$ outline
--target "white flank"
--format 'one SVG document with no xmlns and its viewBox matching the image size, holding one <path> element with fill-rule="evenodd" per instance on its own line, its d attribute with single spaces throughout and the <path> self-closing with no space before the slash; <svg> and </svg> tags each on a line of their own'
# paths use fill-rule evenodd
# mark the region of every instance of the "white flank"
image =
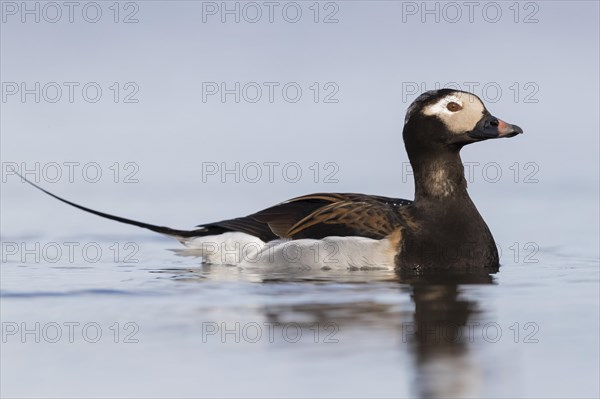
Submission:
<svg viewBox="0 0 600 399">
<path fill-rule="evenodd" d="M 263 250 L 266 244 L 258 238 L 248 234 L 239 232 L 230 232 L 217 235 L 206 236 L 193 238 L 183 243 L 187 248 L 178 252 L 183 255 L 196 256 L 202 257 L 204 263 L 212 264 L 233 265 L 239 265 L 246 259 L 252 259 Z"/>
<path fill-rule="evenodd" d="M 187 248 L 178 252 L 183 255 L 192 256 L 200 256 L 206 264 L 232 265 L 247 268 L 266 268 L 278 270 L 390 270 L 394 268 L 395 251 L 387 239 L 378 240 L 361 237 L 327 237 L 323 239 L 276 240 L 266 243 L 256 237 L 243 233 L 234 232 L 211 236 L 200 237 L 189 240 L 185 244 Z"/>
</svg>

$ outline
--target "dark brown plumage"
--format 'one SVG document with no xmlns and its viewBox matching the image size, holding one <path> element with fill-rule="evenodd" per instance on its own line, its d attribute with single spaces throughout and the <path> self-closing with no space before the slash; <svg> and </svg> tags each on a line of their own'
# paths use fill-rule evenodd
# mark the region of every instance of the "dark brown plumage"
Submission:
<svg viewBox="0 0 600 399">
<path fill-rule="evenodd" d="M 384 238 L 396 228 L 402 225 L 402 215 L 398 212 L 399 207 L 412 203 L 407 200 L 360 194 L 324 193 L 317 193 L 292 199 L 243 218 L 228 220 L 209 224 L 202 227 L 220 227 L 234 231 L 238 231 L 254 235 L 266 241 L 278 238 L 298 239 L 303 238 L 323 238 L 329 236 L 360 236 L 378 239 Z"/>
</svg>

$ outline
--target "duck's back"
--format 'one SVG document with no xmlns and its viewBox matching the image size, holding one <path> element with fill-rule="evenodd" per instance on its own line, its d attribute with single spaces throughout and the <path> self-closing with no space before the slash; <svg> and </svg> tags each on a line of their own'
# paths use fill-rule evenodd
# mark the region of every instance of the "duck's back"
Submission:
<svg viewBox="0 0 600 399">
<path fill-rule="evenodd" d="M 413 202 L 403 199 L 352 193 L 317 193 L 294 198 L 274 206 L 244 217 L 198 226 L 206 229 L 206 235 L 212 235 L 227 232 L 240 232 L 252 235 L 266 242 L 277 239 L 300 239 L 304 238 L 317 239 L 333 236 L 356 236 L 375 239 L 381 239 L 386 237 L 402 224 L 402 216 L 398 210 L 402 207 L 409 205 Z"/>
</svg>

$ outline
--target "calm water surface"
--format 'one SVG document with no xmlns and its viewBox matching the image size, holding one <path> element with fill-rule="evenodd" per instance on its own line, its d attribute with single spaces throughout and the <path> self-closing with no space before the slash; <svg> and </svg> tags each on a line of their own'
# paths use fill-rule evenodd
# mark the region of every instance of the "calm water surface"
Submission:
<svg viewBox="0 0 600 399">
<path fill-rule="evenodd" d="M 494 275 L 406 277 L 390 271 L 333 272 L 302 270 L 285 274 L 201 264 L 197 258 L 179 256 L 169 249 L 178 249 L 178 243 L 132 228 L 98 221 L 114 235 L 53 236 L 46 225 L 42 236 L 28 234 L 28 225 L 13 229 L 20 234 L 4 235 L 1 308 L 2 320 L 2 395 L 8 397 L 97 397 L 101 396 L 188 397 L 315 397 L 599 397 L 599 273 L 595 221 L 567 237 L 553 237 L 571 244 L 547 246 L 557 229 L 536 229 L 530 224 L 543 223 L 544 211 L 529 219 L 507 223 L 491 216 L 502 253 L 502 268 Z M 40 259 L 11 254 L 9 243 L 25 244 L 32 248 L 35 242 L 57 242 L 65 252 L 64 242 L 79 242 L 72 259 L 64 252 L 56 263 L 50 246 Z M 90 262 L 96 255 L 92 248 L 85 259 L 80 247 L 91 242 L 103 252 L 100 261 Z M 533 249 L 518 235 L 538 231 Z M 583 208 L 593 212 L 597 204 L 592 196 Z M 81 216 L 76 210 L 62 209 L 60 203 L 55 209 Z M 554 221 L 560 225 L 571 217 L 566 214 Z M 94 216 L 84 216 L 84 222 L 95 221 Z M 520 242 L 511 249 L 513 236 Z M 125 246 L 129 241 L 136 243 L 133 249 Z M 78 223 L 76 217 L 64 223 Z"/>
</svg>

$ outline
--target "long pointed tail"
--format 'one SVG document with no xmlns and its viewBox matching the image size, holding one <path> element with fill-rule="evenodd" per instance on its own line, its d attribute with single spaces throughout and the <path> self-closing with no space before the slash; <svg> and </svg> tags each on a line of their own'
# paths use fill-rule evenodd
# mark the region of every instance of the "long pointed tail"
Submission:
<svg viewBox="0 0 600 399">
<path fill-rule="evenodd" d="M 136 226 L 173 237 L 182 242 L 191 237 L 203 236 L 207 234 L 207 229 L 203 227 L 192 230 L 180 230 L 167 227 L 154 225 L 129 219 L 109 214 L 91 209 L 67 200 L 56 195 L 48 191 L 27 179 L 15 171 L 12 171 L 22 179 L 37 189 L 54 198 L 62 202 L 86 212 L 108 219 L 122 223 Z"/>
</svg>

